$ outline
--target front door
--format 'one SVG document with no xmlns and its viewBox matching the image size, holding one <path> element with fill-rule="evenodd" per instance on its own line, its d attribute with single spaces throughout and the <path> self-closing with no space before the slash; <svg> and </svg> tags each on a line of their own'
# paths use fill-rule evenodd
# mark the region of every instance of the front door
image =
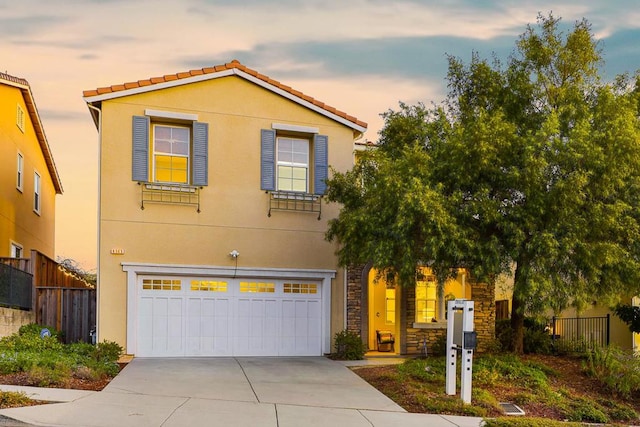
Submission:
<svg viewBox="0 0 640 427">
<path fill-rule="evenodd" d="M 396 288 L 387 288 L 387 282 L 381 278 L 375 281 L 375 275 L 372 271 L 369 281 L 369 350 L 378 351 L 376 330 L 390 331 L 395 337 L 396 333 L 395 318 L 396 320 Z"/>
</svg>

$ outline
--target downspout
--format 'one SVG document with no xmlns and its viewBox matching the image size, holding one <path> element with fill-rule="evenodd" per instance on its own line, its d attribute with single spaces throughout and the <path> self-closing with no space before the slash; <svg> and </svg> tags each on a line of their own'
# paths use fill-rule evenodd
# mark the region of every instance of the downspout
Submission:
<svg viewBox="0 0 640 427">
<path fill-rule="evenodd" d="M 98 212 L 97 219 L 97 229 L 98 233 L 97 240 L 97 251 L 96 284 L 96 314 L 95 337 L 96 343 L 100 342 L 99 329 L 98 325 L 100 317 L 100 304 L 98 303 L 100 300 L 100 261 L 101 257 L 100 250 L 101 244 L 100 246 L 101 234 L 100 230 L 101 218 L 101 211 L 100 207 L 101 201 L 101 158 L 102 126 L 101 109 L 98 108 L 89 103 L 87 103 L 88 108 L 96 112 L 98 121 L 98 190 L 97 211 Z"/>
</svg>

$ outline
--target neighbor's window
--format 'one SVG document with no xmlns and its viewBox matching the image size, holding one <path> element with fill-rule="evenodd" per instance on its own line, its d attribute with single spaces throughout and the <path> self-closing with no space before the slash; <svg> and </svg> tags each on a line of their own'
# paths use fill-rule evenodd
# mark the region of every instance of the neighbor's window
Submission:
<svg viewBox="0 0 640 427">
<path fill-rule="evenodd" d="M 22 258 L 23 256 L 23 247 L 15 242 L 11 242 L 11 257 L 16 258 Z"/>
<path fill-rule="evenodd" d="M 40 175 L 36 172 L 34 172 L 34 206 L 33 208 L 36 213 L 40 214 L 41 204 L 41 179 Z"/>
<path fill-rule="evenodd" d="M 163 125 L 153 125 L 153 148 L 154 152 L 153 159 L 154 181 L 159 182 L 187 184 L 189 175 L 190 135 L 190 129 L 186 127 L 182 127 Z"/>
<path fill-rule="evenodd" d="M 416 297 L 415 301 L 416 305 L 416 322 L 421 323 L 434 322 L 437 318 L 437 283 L 435 277 L 431 275 L 425 277 L 424 280 L 420 280 L 416 282 Z"/>
<path fill-rule="evenodd" d="M 17 153 L 17 167 L 16 184 L 16 188 L 20 191 L 22 192 L 23 188 L 23 179 L 24 159 L 21 153 Z"/>
<path fill-rule="evenodd" d="M 24 133 L 25 131 L 25 113 L 21 106 L 17 104 L 17 108 L 16 123 L 18 128 Z"/>
<path fill-rule="evenodd" d="M 308 192 L 309 163 L 309 140 L 289 137 L 277 137 L 277 190 L 283 191 Z"/>
</svg>

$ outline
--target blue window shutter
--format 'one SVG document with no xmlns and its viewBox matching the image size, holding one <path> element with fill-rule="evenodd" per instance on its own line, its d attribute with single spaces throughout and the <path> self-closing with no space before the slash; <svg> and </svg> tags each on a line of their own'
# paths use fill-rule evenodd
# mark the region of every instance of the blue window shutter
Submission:
<svg viewBox="0 0 640 427">
<path fill-rule="evenodd" d="M 149 179 L 149 134 L 150 122 L 149 117 L 143 116 L 133 116 L 132 129 L 133 129 L 132 142 L 132 181 L 147 182 Z"/>
<path fill-rule="evenodd" d="M 198 122 L 193 122 L 193 185 L 200 186 L 204 186 L 208 185 L 208 123 Z"/>
<path fill-rule="evenodd" d="M 261 189 L 267 191 L 275 191 L 276 188 L 275 183 L 275 154 L 276 144 L 275 131 L 268 129 L 261 129 Z"/>
<path fill-rule="evenodd" d="M 323 195 L 326 190 L 326 180 L 328 177 L 328 136 L 322 135 L 314 135 L 314 142 L 314 194 L 319 195 Z"/>
</svg>

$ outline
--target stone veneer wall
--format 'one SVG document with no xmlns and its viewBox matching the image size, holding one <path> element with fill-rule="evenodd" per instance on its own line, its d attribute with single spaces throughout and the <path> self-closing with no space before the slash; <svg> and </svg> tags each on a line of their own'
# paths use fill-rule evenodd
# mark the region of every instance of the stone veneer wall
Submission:
<svg viewBox="0 0 640 427">
<path fill-rule="evenodd" d="M 477 352 L 487 351 L 495 341 L 495 327 L 496 315 L 495 292 L 495 286 L 483 283 L 472 283 L 472 297 L 471 299 L 475 301 L 474 306 L 474 328 L 477 333 L 478 345 Z"/>
<path fill-rule="evenodd" d="M 483 352 L 490 348 L 495 340 L 495 318 L 496 314 L 495 297 L 495 288 L 485 283 L 470 283 L 471 289 L 471 298 L 474 302 L 474 328 L 477 334 L 478 343 L 477 352 Z M 431 350 L 438 340 L 446 340 L 446 324 L 435 323 L 421 328 L 412 328 L 413 322 L 409 319 L 415 319 L 415 288 L 403 290 L 408 293 L 407 304 L 406 354 L 422 354 L 422 347 L 425 339 L 427 346 L 427 353 Z"/>
<path fill-rule="evenodd" d="M 8 336 L 18 332 L 19 328 L 23 325 L 34 323 L 36 322 L 36 315 L 34 311 L 26 311 L 0 307 L 0 337 Z"/>
<path fill-rule="evenodd" d="M 362 327 L 363 317 L 362 313 L 363 309 L 363 284 L 362 284 L 364 265 L 359 265 L 355 266 L 350 266 L 347 270 L 347 330 L 361 336 L 366 343 L 367 337 L 363 337 L 363 332 Z"/>
</svg>

